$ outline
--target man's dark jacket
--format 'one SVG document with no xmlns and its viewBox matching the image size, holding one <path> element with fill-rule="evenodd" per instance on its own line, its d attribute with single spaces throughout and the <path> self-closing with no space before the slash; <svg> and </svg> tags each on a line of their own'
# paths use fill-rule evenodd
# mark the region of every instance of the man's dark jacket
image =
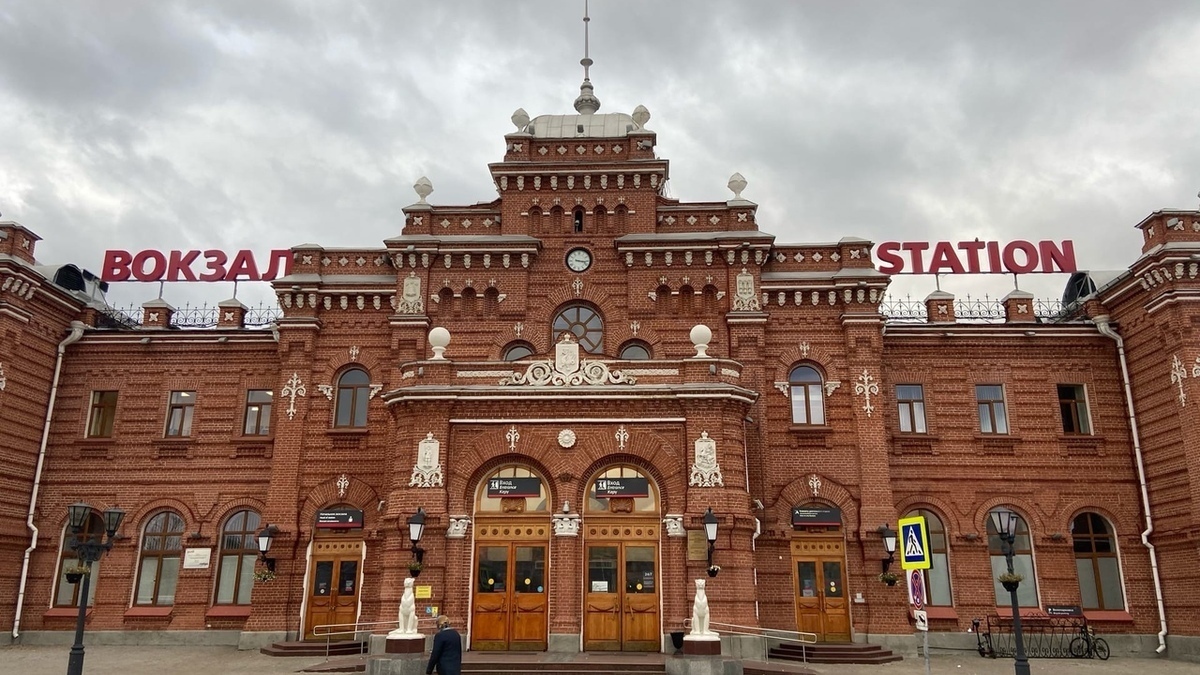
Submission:
<svg viewBox="0 0 1200 675">
<path fill-rule="evenodd" d="M 431 655 L 425 672 L 432 674 L 436 665 L 438 675 L 461 675 L 462 651 L 461 635 L 452 628 L 443 628 L 434 637 Z"/>
</svg>

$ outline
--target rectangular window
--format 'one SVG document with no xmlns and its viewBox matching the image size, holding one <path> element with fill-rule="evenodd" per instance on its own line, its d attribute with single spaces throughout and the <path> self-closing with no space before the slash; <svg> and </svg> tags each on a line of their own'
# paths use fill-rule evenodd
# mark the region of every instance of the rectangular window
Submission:
<svg viewBox="0 0 1200 675">
<path fill-rule="evenodd" d="M 926 433 L 925 414 L 925 407 L 923 397 L 923 387 L 919 385 L 896 385 L 896 395 L 898 406 L 900 430 L 905 433 Z"/>
<path fill-rule="evenodd" d="M 244 422 L 244 435 L 248 436 L 259 435 L 265 436 L 270 434 L 270 426 L 273 397 L 273 392 L 269 390 L 248 390 L 247 395 Z"/>
<path fill-rule="evenodd" d="M 1059 384 L 1057 386 L 1063 433 L 1085 435 L 1090 434 L 1091 430 L 1084 385 Z"/>
<path fill-rule="evenodd" d="M 191 437 L 192 420 L 196 397 L 195 391 L 173 391 L 170 396 L 167 420 L 166 433 L 167 437 Z"/>
<path fill-rule="evenodd" d="M 87 434 L 88 438 L 108 438 L 112 437 L 118 395 L 117 391 L 95 391 L 92 395 Z"/>
<path fill-rule="evenodd" d="M 980 422 L 980 431 L 985 434 L 1009 434 L 1003 385 L 976 385 L 976 391 Z"/>
</svg>

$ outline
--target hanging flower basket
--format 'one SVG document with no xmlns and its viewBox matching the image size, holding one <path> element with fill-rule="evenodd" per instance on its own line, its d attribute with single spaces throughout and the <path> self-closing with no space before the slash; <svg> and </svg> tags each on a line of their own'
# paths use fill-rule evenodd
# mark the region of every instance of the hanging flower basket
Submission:
<svg viewBox="0 0 1200 675">
<path fill-rule="evenodd" d="M 409 563 L 408 568 L 411 577 L 415 578 L 419 576 L 423 568 L 422 563 L 414 561 Z"/>
<path fill-rule="evenodd" d="M 714 578 L 718 575 L 722 568 L 718 565 L 713 565 L 709 567 L 706 570 L 709 577 Z"/>
<path fill-rule="evenodd" d="M 275 572 L 265 568 L 256 570 L 253 574 L 255 581 L 261 583 L 266 583 L 275 580 L 277 576 Z"/>
<path fill-rule="evenodd" d="M 899 579 L 897 574 L 890 572 L 885 572 L 878 575 L 879 581 L 889 586 L 895 586 Z"/>
<path fill-rule="evenodd" d="M 1015 592 L 1019 587 L 1020 583 L 1023 579 L 1023 576 L 1019 574 L 1006 572 L 998 576 L 997 579 L 1008 592 Z"/>
<path fill-rule="evenodd" d="M 67 568 L 64 572 L 66 579 L 68 583 L 75 584 L 81 581 L 84 575 L 89 574 L 89 570 L 87 567 L 79 566 L 75 567 Z"/>
</svg>

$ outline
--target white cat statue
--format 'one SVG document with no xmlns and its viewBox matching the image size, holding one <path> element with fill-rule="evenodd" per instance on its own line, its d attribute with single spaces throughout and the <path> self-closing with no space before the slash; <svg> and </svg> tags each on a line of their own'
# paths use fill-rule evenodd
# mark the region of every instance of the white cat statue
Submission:
<svg viewBox="0 0 1200 675">
<path fill-rule="evenodd" d="M 406 578 L 404 581 L 404 590 L 400 604 L 399 617 L 399 625 L 398 632 L 402 634 L 412 635 L 417 633 L 417 620 L 414 587 L 414 578 Z"/>
<path fill-rule="evenodd" d="M 691 635 L 711 635 L 716 634 L 709 630 L 709 610 L 705 587 L 706 583 L 704 579 L 695 579 L 696 590 L 693 607 L 692 618 Z"/>
</svg>

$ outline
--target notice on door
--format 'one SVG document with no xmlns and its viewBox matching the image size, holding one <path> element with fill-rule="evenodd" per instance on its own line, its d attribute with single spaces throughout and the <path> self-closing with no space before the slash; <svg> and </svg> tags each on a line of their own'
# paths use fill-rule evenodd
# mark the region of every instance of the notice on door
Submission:
<svg viewBox="0 0 1200 675">
<path fill-rule="evenodd" d="M 591 582 L 591 592 L 596 593 L 605 593 L 609 592 L 609 587 L 608 581 L 595 581 L 595 580 Z"/>
</svg>

